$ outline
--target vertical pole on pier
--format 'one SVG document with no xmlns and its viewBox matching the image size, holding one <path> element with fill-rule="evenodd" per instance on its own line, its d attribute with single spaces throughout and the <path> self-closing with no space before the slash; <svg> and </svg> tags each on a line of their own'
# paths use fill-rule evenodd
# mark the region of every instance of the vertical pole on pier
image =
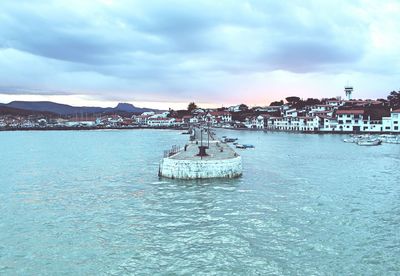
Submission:
<svg viewBox="0 0 400 276">
<path fill-rule="evenodd" d="M 203 130 L 204 129 L 200 128 L 201 136 L 201 146 L 203 146 Z"/>
<path fill-rule="evenodd" d="M 208 136 L 208 149 L 209 147 L 210 133 L 210 122 L 208 122 L 208 132 L 207 130 Z"/>
<path fill-rule="evenodd" d="M 203 129 L 200 125 L 201 137 L 201 147 L 203 147 Z M 201 158 L 202 160 L 202 155 L 200 156 Z"/>
</svg>

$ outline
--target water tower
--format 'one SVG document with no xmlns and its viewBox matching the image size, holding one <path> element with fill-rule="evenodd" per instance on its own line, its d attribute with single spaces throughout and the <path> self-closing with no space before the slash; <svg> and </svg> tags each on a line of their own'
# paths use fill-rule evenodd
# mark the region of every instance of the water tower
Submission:
<svg viewBox="0 0 400 276">
<path fill-rule="evenodd" d="M 351 100 L 352 98 L 353 87 L 348 85 L 346 87 L 345 85 L 345 90 L 346 100 Z"/>
</svg>

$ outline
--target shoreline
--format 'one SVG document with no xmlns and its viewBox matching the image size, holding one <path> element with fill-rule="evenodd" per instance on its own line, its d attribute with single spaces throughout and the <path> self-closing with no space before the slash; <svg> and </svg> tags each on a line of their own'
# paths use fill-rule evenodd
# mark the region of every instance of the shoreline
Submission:
<svg viewBox="0 0 400 276">
<path fill-rule="evenodd" d="M 21 128 L 0 128 L 0 132 L 26 131 L 71 131 L 104 130 L 141 130 L 145 129 L 166 130 L 173 130 L 186 131 L 190 128 L 186 127 L 149 127 L 132 126 L 128 127 L 53 127 L 49 128 L 43 127 Z M 269 133 L 267 132 L 276 133 L 301 134 L 318 135 L 332 134 L 335 135 L 351 135 L 349 134 L 358 135 L 381 135 L 385 134 L 390 135 L 400 135 L 400 133 L 394 132 L 363 132 L 341 131 L 301 131 L 279 130 L 264 129 L 248 128 L 230 128 L 214 127 L 212 128 L 225 130 L 244 131 L 249 131 L 253 132 L 255 131 Z"/>
<path fill-rule="evenodd" d="M 160 127 L 56 127 L 48 128 L 34 127 L 32 128 L 0 128 L 0 132 L 4 132 L 23 131 L 79 131 L 94 130 L 92 131 L 99 130 L 137 130 L 150 129 L 171 130 L 180 130 L 180 131 L 184 130 L 188 131 L 188 128 L 182 128 Z"/>
<path fill-rule="evenodd" d="M 400 133 L 396 132 L 364 132 L 342 131 L 299 131 L 283 130 L 279 130 L 273 129 L 275 130 L 267 129 L 262 129 L 252 128 L 254 129 L 246 128 L 229 128 L 215 127 L 213 128 L 226 130 L 245 131 L 256 131 L 268 133 L 269 132 L 274 133 L 278 133 L 299 134 L 310 134 L 310 135 L 314 134 L 321 135 L 319 134 L 326 135 L 324 134 L 344 135 L 348 135 L 352 134 L 357 135 L 380 135 L 384 134 L 391 135 L 400 135 Z"/>
</svg>

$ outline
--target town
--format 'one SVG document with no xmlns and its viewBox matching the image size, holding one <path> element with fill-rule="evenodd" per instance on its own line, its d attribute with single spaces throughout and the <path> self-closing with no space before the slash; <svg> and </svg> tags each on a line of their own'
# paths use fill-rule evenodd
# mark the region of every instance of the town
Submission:
<svg viewBox="0 0 400 276">
<path fill-rule="evenodd" d="M 207 124 L 212 127 L 240 129 L 318 133 L 400 133 L 400 108 L 399 104 L 400 92 L 393 91 L 386 99 L 368 100 L 352 99 L 353 87 L 347 85 L 344 90 L 345 97 L 327 98 L 322 100 L 310 98 L 303 100 L 296 96 L 288 97 L 284 100 L 273 102 L 268 106 L 250 108 L 244 104 L 214 109 L 206 109 L 198 107 L 195 103 L 191 102 L 186 110 L 148 111 L 137 114 L 76 114 L 68 116 L 56 116 L 52 113 L 20 114 L 8 114 L 4 111 L 0 116 L 0 130 L 55 129 L 93 129 L 114 128 L 118 129 L 143 128 L 166 128 L 185 129 L 194 124 Z"/>
</svg>

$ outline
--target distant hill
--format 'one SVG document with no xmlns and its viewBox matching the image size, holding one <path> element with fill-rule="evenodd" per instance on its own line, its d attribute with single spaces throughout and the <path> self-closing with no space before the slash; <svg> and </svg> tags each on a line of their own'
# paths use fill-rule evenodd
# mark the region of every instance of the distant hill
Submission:
<svg viewBox="0 0 400 276">
<path fill-rule="evenodd" d="M 6 106 L 4 104 L 0 104 L 0 115 L 5 115 L 22 116 L 26 116 L 33 115 L 38 116 L 43 115 L 41 116 L 52 117 L 57 115 L 55 113 L 39 111 L 29 110 L 20 109 Z"/>
<path fill-rule="evenodd" d="M 120 103 L 114 108 L 121 111 L 130 112 L 137 112 L 138 108 L 131 104 L 127 103 Z M 144 108 L 140 108 L 140 112 L 152 111 L 150 109 Z"/>
<path fill-rule="evenodd" d="M 54 113 L 60 115 L 70 115 L 88 113 L 88 114 L 99 113 L 125 112 L 132 113 L 140 113 L 150 111 L 158 111 L 158 110 L 147 108 L 138 108 L 131 104 L 125 103 L 119 103 L 116 107 L 112 108 L 93 107 L 81 106 L 73 106 L 47 101 L 39 101 L 35 102 L 25 101 L 14 101 L 7 104 L 0 104 L 0 107 L 6 107 L 24 110 L 38 111 L 45 112 L 49 112 Z"/>
</svg>

